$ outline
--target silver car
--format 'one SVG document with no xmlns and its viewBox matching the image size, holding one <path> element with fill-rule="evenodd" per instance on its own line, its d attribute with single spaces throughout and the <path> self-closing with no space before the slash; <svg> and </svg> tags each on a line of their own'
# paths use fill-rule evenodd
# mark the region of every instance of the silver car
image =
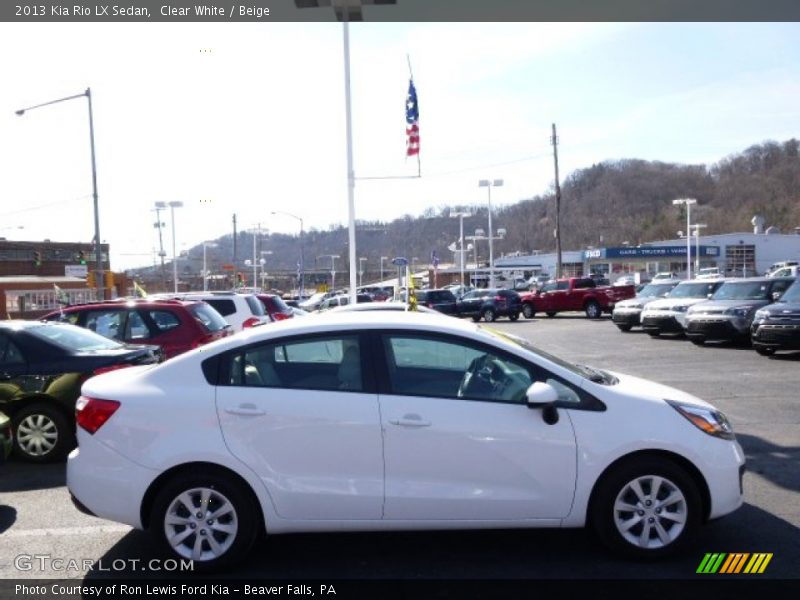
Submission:
<svg viewBox="0 0 800 600">
<path fill-rule="evenodd" d="M 681 282 L 678 280 L 659 280 L 648 284 L 640 290 L 636 297 L 618 302 L 615 306 L 612 315 L 612 320 L 619 329 L 624 332 L 630 331 L 632 327 L 641 325 L 641 314 L 644 307 L 648 304 L 656 300 L 667 297 L 674 287 Z"/>
</svg>

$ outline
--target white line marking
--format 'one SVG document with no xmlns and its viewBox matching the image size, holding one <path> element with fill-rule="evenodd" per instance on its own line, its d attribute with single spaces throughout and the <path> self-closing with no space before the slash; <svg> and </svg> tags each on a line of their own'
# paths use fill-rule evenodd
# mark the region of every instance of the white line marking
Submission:
<svg viewBox="0 0 800 600">
<path fill-rule="evenodd" d="M 3 533 L 1 537 L 34 537 L 49 536 L 72 535 L 89 535 L 101 533 L 125 533 L 132 530 L 130 526 L 116 525 L 103 525 L 101 526 L 91 526 L 75 527 L 53 528 L 29 529 L 11 529 Z"/>
</svg>

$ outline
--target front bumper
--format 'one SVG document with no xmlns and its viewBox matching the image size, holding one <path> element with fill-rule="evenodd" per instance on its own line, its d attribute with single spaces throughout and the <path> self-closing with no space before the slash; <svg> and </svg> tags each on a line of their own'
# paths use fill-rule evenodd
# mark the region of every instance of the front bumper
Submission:
<svg viewBox="0 0 800 600">
<path fill-rule="evenodd" d="M 772 324 L 766 323 L 752 327 L 751 339 L 754 346 L 766 347 L 778 349 L 796 350 L 800 350 L 800 324 Z"/>
<path fill-rule="evenodd" d="M 683 326 L 674 315 L 670 314 L 660 315 L 659 316 L 648 314 L 642 316 L 641 320 L 642 328 L 646 333 L 684 333 Z"/>
<path fill-rule="evenodd" d="M 747 337 L 749 334 L 749 326 L 746 322 L 742 322 L 738 328 L 735 320 L 722 317 L 702 317 L 700 318 L 689 318 L 687 321 L 686 335 L 691 339 L 714 340 L 724 341 Z"/>
<path fill-rule="evenodd" d="M 633 327 L 641 324 L 641 309 L 622 309 L 616 308 L 612 314 L 612 320 L 614 324 L 619 325 Z"/>
</svg>

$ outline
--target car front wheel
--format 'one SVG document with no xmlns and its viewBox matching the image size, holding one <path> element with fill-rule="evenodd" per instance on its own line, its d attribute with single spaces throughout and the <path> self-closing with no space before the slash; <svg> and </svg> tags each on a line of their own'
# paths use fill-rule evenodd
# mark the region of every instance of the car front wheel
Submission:
<svg viewBox="0 0 800 600">
<path fill-rule="evenodd" d="M 46 462 L 62 460 L 75 445 L 74 432 L 66 417 L 58 408 L 44 404 L 35 404 L 20 411 L 13 417 L 14 441 L 14 452 L 21 459 L 32 462 Z"/>
<path fill-rule="evenodd" d="M 159 492 L 154 503 L 151 521 L 151 529 L 163 546 L 177 559 L 192 560 L 196 571 L 207 571 L 234 564 L 242 559 L 252 547 L 259 530 L 260 520 L 257 515 L 258 507 L 242 484 L 229 474 L 212 470 L 208 472 L 196 471 L 183 472 L 167 483 Z"/>
<path fill-rule="evenodd" d="M 700 526 L 702 505 L 697 485 L 684 469 L 667 459 L 644 457 L 627 461 L 612 469 L 598 484 L 590 511 L 591 522 L 600 539 L 609 547 L 629 556 L 640 558 L 655 558 L 671 554 L 688 542 Z"/>
<path fill-rule="evenodd" d="M 488 308 L 483 313 L 483 318 L 485 322 L 493 322 L 495 321 L 497 317 L 496 313 L 494 309 Z"/>
<path fill-rule="evenodd" d="M 586 304 L 585 309 L 585 313 L 588 319 L 599 319 L 602 315 L 602 309 L 598 303 L 594 301 L 591 301 Z"/>
<path fill-rule="evenodd" d="M 534 317 L 535 313 L 535 311 L 531 305 L 529 304 L 524 304 L 523 307 L 522 311 L 523 315 L 526 319 L 530 319 Z"/>
</svg>

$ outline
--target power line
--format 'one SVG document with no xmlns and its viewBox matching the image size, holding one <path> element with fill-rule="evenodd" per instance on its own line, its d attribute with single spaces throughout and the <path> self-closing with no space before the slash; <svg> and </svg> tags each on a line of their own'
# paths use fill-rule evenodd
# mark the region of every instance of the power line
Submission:
<svg viewBox="0 0 800 600">
<path fill-rule="evenodd" d="M 468 167 L 461 169 L 436 173 L 431 173 L 426 175 L 425 178 L 439 177 L 479 170 L 505 166 L 533 160 L 537 160 L 543 158 L 549 158 L 551 155 L 549 151 L 547 153 L 539 154 L 503 162 L 478 166 Z"/>
<path fill-rule="evenodd" d="M 38 210 L 61 204 L 65 204 L 73 202 L 80 200 L 88 199 L 94 196 L 90 194 L 88 194 L 83 196 L 74 198 L 67 200 L 63 200 L 57 201 L 50 203 L 41 205 L 18 210 L 5 213 L 0 213 L 0 216 L 4 217 L 6 216 L 35 211 Z"/>
</svg>

